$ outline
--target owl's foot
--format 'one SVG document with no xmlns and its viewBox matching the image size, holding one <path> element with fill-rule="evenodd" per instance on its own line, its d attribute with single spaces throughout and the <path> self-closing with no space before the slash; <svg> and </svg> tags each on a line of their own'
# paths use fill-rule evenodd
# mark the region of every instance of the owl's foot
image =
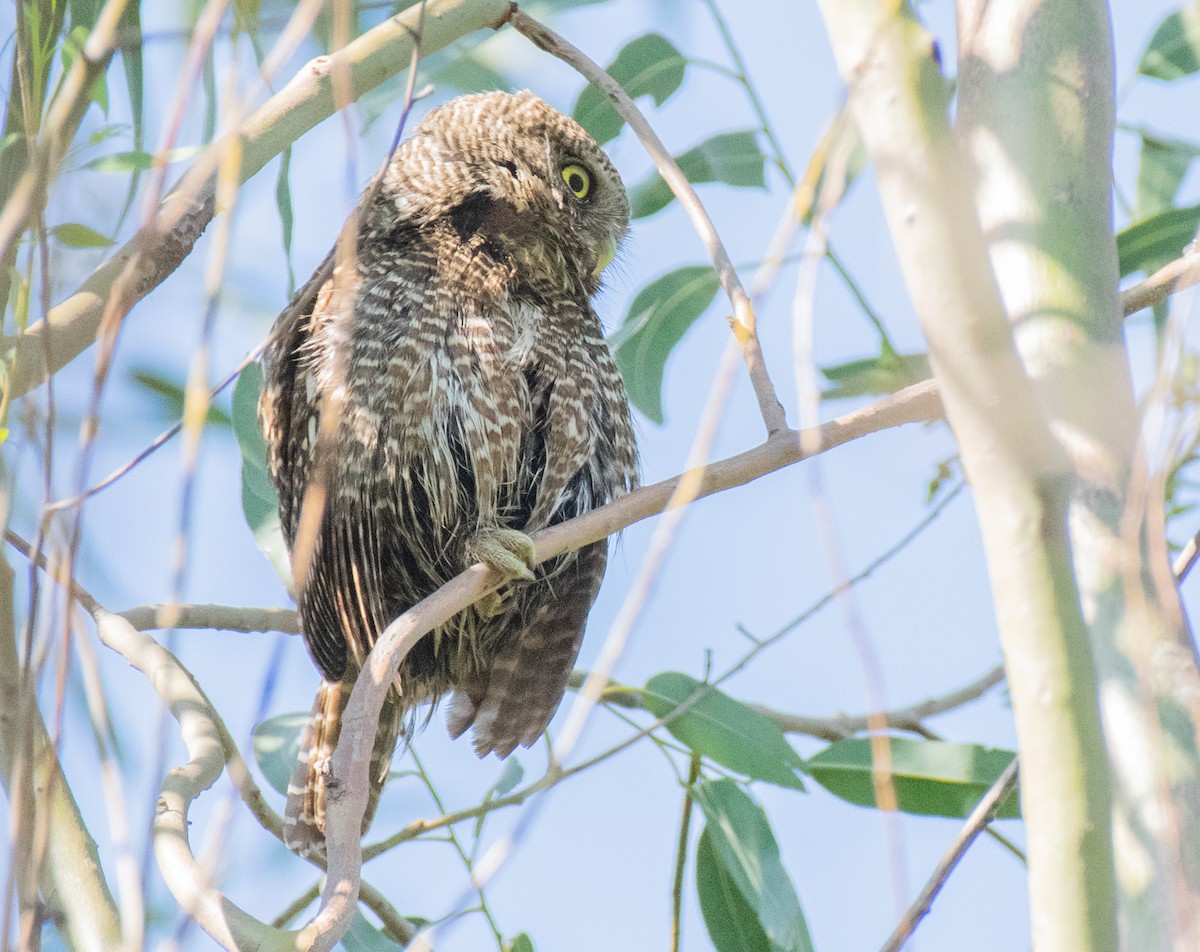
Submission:
<svg viewBox="0 0 1200 952">
<path fill-rule="evenodd" d="M 481 561 L 511 578 L 526 581 L 533 581 L 535 577 L 533 571 L 534 545 L 532 539 L 524 533 L 515 530 L 496 527 L 482 530 L 473 537 L 467 548 L 467 559 L 472 562 Z M 482 597 L 475 605 L 476 612 L 486 620 L 504 612 L 511 587 L 507 585 Z"/>
<path fill-rule="evenodd" d="M 471 562 L 482 561 L 508 577 L 532 582 L 535 577 L 533 571 L 535 548 L 532 539 L 526 534 L 516 530 L 496 527 L 480 530 L 467 545 L 467 557 Z"/>
</svg>

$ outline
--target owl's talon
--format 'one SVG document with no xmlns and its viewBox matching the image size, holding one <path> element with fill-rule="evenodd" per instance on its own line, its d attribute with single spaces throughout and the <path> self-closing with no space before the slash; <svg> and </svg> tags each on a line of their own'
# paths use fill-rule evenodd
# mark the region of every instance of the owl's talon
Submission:
<svg viewBox="0 0 1200 952">
<path fill-rule="evenodd" d="M 485 595 L 476 602 L 474 606 L 476 613 L 485 620 L 497 617 L 505 612 L 508 601 L 508 592 L 507 588 L 496 590 Z"/>
<path fill-rule="evenodd" d="M 467 547 L 468 560 L 483 562 L 510 578 L 532 581 L 536 578 L 533 571 L 535 550 L 534 543 L 528 535 L 517 530 L 496 527 L 482 530 L 476 534 Z"/>
</svg>

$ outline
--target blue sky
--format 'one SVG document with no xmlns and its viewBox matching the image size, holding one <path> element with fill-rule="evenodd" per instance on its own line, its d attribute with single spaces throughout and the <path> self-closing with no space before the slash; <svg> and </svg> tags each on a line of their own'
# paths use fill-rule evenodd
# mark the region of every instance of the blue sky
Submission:
<svg viewBox="0 0 1200 952">
<path fill-rule="evenodd" d="M 682 792 L 662 753 L 645 741 L 550 792 L 537 818 L 487 893 L 504 933 L 529 932 L 538 950 L 666 949 L 672 869 Z M 615 676 L 634 685 L 661 671 L 722 672 L 750 647 L 739 627 L 763 638 L 823 596 L 832 582 L 817 542 L 806 470 L 793 468 L 700 503 L 689 514 Z M 889 707 L 947 692 L 981 675 L 1000 659 L 989 590 L 969 495 L 963 494 L 903 554 L 855 589 L 856 603 L 882 664 Z M 811 783 L 808 796 L 758 783 L 752 790 L 768 812 L 819 950 L 877 948 L 898 919 L 882 817 L 839 801 Z M 887 431 L 832 452 L 819 462 L 850 571 L 858 571 L 921 520 L 928 480 L 955 448 L 944 425 Z M 173 444 L 89 506 L 81 580 L 112 609 L 167 599 L 171 591 L 171 551 L 179 514 L 180 449 Z M 819 18 L 812 4 L 722 5 L 790 164 L 800 170 L 843 97 Z M 165 422 L 129 373 L 148 367 L 182 379 L 199 339 L 211 230 L 190 260 L 131 314 L 123 334 L 93 472 L 104 474 L 149 442 Z M 287 595 L 257 550 L 240 514 L 238 450 L 227 433 L 209 431 L 201 460 L 186 599 L 235 605 L 287 605 Z M 860 712 L 868 707 L 864 676 L 841 613 L 834 607 L 817 614 L 724 686 L 734 696 L 809 715 Z M 272 164 L 241 193 L 214 341 L 214 376 L 223 376 L 264 334 L 286 300 L 286 263 L 281 246 Z M 348 142 L 344 124 L 331 120 L 296 144 L 292 161 L 296 277 L 302 282 L 326 253 L 365 179 L 385 153 L 399 110 L 395 102 L 364 132 Z M 911 948 L 987 952 L 1026 947 L 1028 931 L 1024 870 L 1008 852 L 981 838 L 952 878 Z M 670 359 L 664 393 L 666 426 L 638 420 L 646 483 L 681 470 L 728 335 L 720 303 L 700 320 Z M 729 63 L 704 3 L 611 2 L 556 16 L 554 26 L 603 64 L 629 39 L 656 29 L 694 59 Z M 923 350 L 870 179 L 863 179 L 833 218 L 831 239 L 903 352 Z M 279 636 L 187 631 L 178 637 L 178 650 L 239 739 L 248 735 Z M 233 899 L 267 920 L 312 882 L 313 873 L 241 814 L 221 874 Z M 677 207 L 637 224 L 598 308 L 610 328 L 619 324 L 633 295 L 659 274 L 704 260 L 703 248 Z M 404 912 L 433 918 L 447 914 L 468 883 L 462 865 L 446 843 L 411 843 L 367 867 L 367 876 Z M 753 127 L 756 120 L 740 88 L 714 70 L 692 65 L 682 90 L 649 118 L 675 154 L 714 134 Z M 125 748 L 128 801 L 137 827 L 144 830 L 153 804 L 157 696 L 122 662 L 108 657 L 104 674 Z M 765 192 L 706 186 L 700 191 L 735 263 L 761 258 L 787 196 L 786 182 L 771 170 Z M 825 266 L 816 293 L 815 357 L 820 366 L 873 355 L 879 340 L 839 277 Z M 450 808 L 470 806 L 499 777 L 501 766 L 446 738 L 440 715 L 418 739 L 415 748 Z M 584 82 L 510 32 L 484 40 L 478 55 L 567 112 Z M 792 422 L 797 421 L 791 333 L 796 268 L 788 267 L 759 312 L 764 352 Z M 579 661 L 590 668 L 645 555 L 653 523 L 627 529 L 615 551 Z M 1185 138 L 1197 105 L 1195 81 L 1166 87 L 1143 81 L 1123 88 L 1120 119 Z M 49 217 L 111 230 L 122 197 L 110 177 L 72 176 L 57 194 Z M 1016 742 L 1002 690 L 929 725 L 947 738 L 1010 747 Z M 900 818 L 909 901 L 957 831 L 955 820 Z M 1118 80 L 1125 82 L 1155 25 L 1173 3 L 1114 3 Z M 97 831 L 105 824 L 98 797 L 87 792 L 94 756 L 81 705 L 72 706 L 64 749 L 68 775 Z M 298 639 L 286 639 L 270 713 L 307 709 L 317 677 Z M 166 33 L 146 44 L 148 116 L 161 116 L 173 91 L 183 47 Z M 764 433 L 749 385 L 740 378 L 713 456 L 720 458 L 756 445 Z M 414 779 L 391 784 L 373 828 L 376 835 L 437 811 Z M 66 249 L 55 255 L 55 301 L 75 287 L 103 255 Z M 576 758 L 598 753 L 627 735 L 631 728 L 602 710 L 594 716 Z M 628 186 L 643 180 L 651 165 L 627 131 L 608 148 Z M 442 936 L 439 949 L 494 948 L 483 918 L 471 914 Z M 684 949 L 709 949 L 690 874 L 685 892 Z M 920 7 L 953 63 L 953 7 L 940 0 Z M 87 355 L 71 366 L 58 393 L 64 407 L 77 409 L 93 364 Z M 229 784 L 224 780 L 195 807 L 192 843 L 198 847 Z M 1115 177 L 1130 192 L 1136 171 L 1136 139 L 1118 133 Z M 145 4 L 147 35 L 181 25 L 175 5 Z M 1150 336 L 1141 317 L 1129 329 L 1136 370 L 1144 374 Z M 511 827 L 519 815 L 510 809 L 487 820 L 485 843 Z M 180 145 L 198 141 L 204 109 L 196 105 L 185 120 Z M 545 752 L 538 748 L 517 754 L 529 781 L 540 774 Z M 127 106 L 113 73 L 113 120 Z M 154 867 L 150 867 L 159 909 L 170 906 Z M 243 45 L 237 53 L 244 88 L 252 61 Z M 830 417 L 858 405 L 844 400 L 821 408 Z M 208 940 L 193 928 L 184 947 L 208 948 Z M 801 755 L 820 750 L 821 743 L 796 737 Z M 180 763 L 183 749 L 173 735 L 168 763 Z M 228 42 L 220 49 L 220 76 L 230 63 Z M 312 45 L 295 58 L 293 69 L 318 51 Z M 65 455 L 75 446 L 73 430 L 60 441 Z M 16 526 L 28 532 L 30 514 L 18 511 Z M 1020 841 L 1020 825 L 1008 822 L 1003 831 Z M 431 105 L 454 93 L 438 88 Z"/>
</svg>

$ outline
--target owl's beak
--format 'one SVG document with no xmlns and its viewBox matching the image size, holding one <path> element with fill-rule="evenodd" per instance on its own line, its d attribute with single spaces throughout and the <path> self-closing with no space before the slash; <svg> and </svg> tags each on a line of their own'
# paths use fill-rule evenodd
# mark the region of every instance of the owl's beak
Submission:
<svg viewBox="0 0 1200 952">
<path fill-rule="evenodd" d="M 592 274 L 597 276 L 611 263 L 615 256 L 617 248 L 617 244 L 615 240 L 609 239 L 601 249 L 595 266 L 593 270 Z"/>
</svg>

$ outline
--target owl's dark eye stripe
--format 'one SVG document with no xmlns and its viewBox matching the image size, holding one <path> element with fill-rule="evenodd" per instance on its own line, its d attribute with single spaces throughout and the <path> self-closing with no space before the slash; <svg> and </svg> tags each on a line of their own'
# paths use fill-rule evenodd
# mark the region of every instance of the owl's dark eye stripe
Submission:
<svg viewBox="0 0 1200 952">
<path fill-rule="evenodd" d="M 487 193 L 477 192 L 469 195 L 457 206 L 450 213 L 450 220 L 461 240 L 465 241 L 479 229 L 492 207 L 492 199 Z"/>
</svg>

